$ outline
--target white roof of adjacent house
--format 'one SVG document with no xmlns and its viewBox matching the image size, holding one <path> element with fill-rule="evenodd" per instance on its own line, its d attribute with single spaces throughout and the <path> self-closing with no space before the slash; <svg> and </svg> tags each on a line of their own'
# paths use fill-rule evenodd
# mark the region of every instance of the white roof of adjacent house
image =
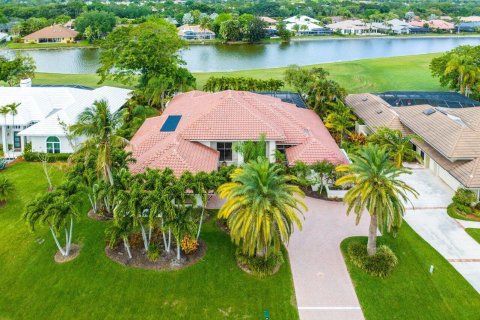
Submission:
<svg viewBox="0 0 480 320">
<path fill-rule="evenodd" d="M 360 20 L 344 20 L 346 21 L 341 21 L 339 22 L 326 25 L 326 27 L 331 29 L 334 30 L 362 30 L 369 29 L 369 26 L 364 22 Z"/>
<path fill-rule="evenodd" d="M 21 90 L 11 90 L 20 92 L 23 91 L 26 104 L 22 104 L 19 108 L 19 116 L 21 108 L 23 114 L 28 114 L 31 110 L 35 117 L 29 121 L 39 121 L 33 125 L 20 132 L 19 135 L 24 136 L 46 136 L 53 135 L 62 136 L 66 135 L 60 122 L 70 125 L 76 122 L 79 114 L 96 101 L 102 100 L 106 100 L 110 108 L 110 112 L 116 112 L 128 101 L 131 90 L 113 87 L 105 86 L 93 90 L 66 88 L 39 87 L 21 88 L 0 88 L 0 97 L 1 95 L 1 89 L 23 89 Z M 15 123 L 17 123 L 17 116 L 15 116 Z"/>
<path fill-rule="evenodd" d="M 299 25 L 311 23 L 319 23 L 320 21 L 316 19 L 307 16 L 301 15 L 303 16 L 295 16 L 282 20 L 288 24 L 292 23 L 293 24 L 299 24 Z"/>
<path fill-rule="evenodd" d="M 412 28 L 412 27 L 408 22 L 397 19 L 392 19 L 385 22 L 373 22 L 372 25 L 375 28 L 382 29 L 386 29 L 394 31 L 399 31 Z"/>
<path fill-rule="evenodd" d="M 306 26 L 307 28 L 306 30 L 310 31 L 316 29 L 320 29 L 324 28 L 314 23 L 309 22 L 305 23 L 299 24 L 294 23 L 290 23 L 286 25 L 286 29 L 293 32 L 296 25 L 300 26 L 299 31 L 305 30 L 303 26 Z"/>
<path fill-rule="evenodd" d="M 10 36 L 6 33 L 0 32 L 0 41 L 4 39 L 6 39 Z"/>
</svg>

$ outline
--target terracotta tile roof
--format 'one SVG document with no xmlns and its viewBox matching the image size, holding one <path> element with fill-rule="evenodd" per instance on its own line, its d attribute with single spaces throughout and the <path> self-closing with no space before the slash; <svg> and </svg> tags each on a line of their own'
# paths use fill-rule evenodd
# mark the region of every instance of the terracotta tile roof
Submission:
<svg viewBox="0 0 480 320">
<path fill-rule="evenodd" d="M 240 91 L 226 91 L 214 93 L 192 91 L 174 97 L 161 116 L 148 119 L 133 137 L 129 148 L 137 162 L 131 166 L 132 172 L 139 172 L 147 168 L 164 168 L 170 166 L 178 175 L 185 170 L 194 171 L 211 171 L 218 166 L 219 152 L 195 141 L 234 141 L 257 140 L 261 134 L 266 134 L 266 140 L 275 141 L 280 144 L 295 145 L 287 151 L 287 160 L 291 163 L 302 161 L 309 163 L 326 160 L 336 163 L 346 163 L 347 160 L 319 118 L 313 111 L 283 102 L 278 98 Z M 160 130 L 169 116 L 182 116 L 174 132 L 161 132 Z"/>
<path fill-rule="evenodd" d="M 78 32 L 65 27 L 60 25 L 52 25 L 39 30 L 24 37 L 24 39 L 30 40 L 28 39 L 50 38 L 75 38 L 78 34 Z"/>
</svg>

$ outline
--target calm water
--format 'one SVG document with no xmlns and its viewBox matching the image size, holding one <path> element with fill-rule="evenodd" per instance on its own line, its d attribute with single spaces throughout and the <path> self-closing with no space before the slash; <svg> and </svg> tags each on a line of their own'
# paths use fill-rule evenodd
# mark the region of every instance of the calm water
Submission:
<svg viewBox="0 0 480 320">
<path fill-rule="evenodd" d="M 183 59 L 187 62 L 187 67 L 193 72 L 216 71 L 232 71 L 236 70 L 281 67 L 292 64 L 305 65 L 328 62 L 346 61 L 369 58 L 409 55 L 447 51 L 459 45 L 480 45 L 480 38 L 472 37 L 459 37 L 443 38 L 371 39 L 345 39 L 293 41 L 289 44 L 276 43 L 256 45 L 192 45 L 189 49 L 182 52 Z M 76 48 L 74 49 L 52 50 L 26 50 L 20 52 L 31 55 L 36 62 L 38 72 L 62 73 L 94 73 L 98 67 L 99 49 L 82 49 Z M 13 54 L 3 50 L 0 54 Z"/>
</svg>

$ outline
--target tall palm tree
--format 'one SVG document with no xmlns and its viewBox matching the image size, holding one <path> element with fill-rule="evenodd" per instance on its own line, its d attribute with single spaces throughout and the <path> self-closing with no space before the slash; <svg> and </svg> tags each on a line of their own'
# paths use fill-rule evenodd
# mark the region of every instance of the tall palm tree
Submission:
<svg viewBox="0 0 480 320">
<path fill-rule="evenodd" d="M 0 107 L 0 114 L 3 115 L 4 119 L 4 125 L 2 129 L 2 139 L 3 153 L 5 157 L 7 155 L 7 151 L 8 149 L 6 136 L 7 120 L 7 116 L 10 112 L 10 109 L 8 105 L 7 105 Z"/>
<path fill-rule="evenodd" d="M 446 67 L 444 72 L 445 76 L 451 75 L 452 74 L 457 75 L 458 79 L 457 80 L 459 87 L 461 95 L 468 95 L 469 88 L 470 88 L 476 83 L 477 83 L 480 76 L 479 68 L 478 67 L 471 56 L 464 55 L 452 54 L 449 61 L 447 62 Z"/>
<path fill-rule="evenodd" d="M 4 176 L 0 176 L 0 206 L 6 204 L 7 200 L 14 191 L 15 189 L 13 184 L 9 179 Z"/>
<path fill-rule="evenodd" d="M 410 170 L 403 168 L 396 168 L 390 160 L 388 152 L 377 145 L 369 145 L 364 148 L 356 155 L 351 156 L 352 164 L 344 165 L 337 167 L 337 172 L 347 173 L 346 175 L 339 178 L 336 183 L 338 185 L 353 185 L 347 192 L 343 200 L 348 204 L 347 215 L 353 210 L 357 217 L 355 221 L 359 222 L 365 209 L 369 212 L 371 218 L 370 223 L 367 248 L 369 256 L 375 254 L 376 250 L 377 228 L 383 233 L 391 231 L 392 227 L 400 227 L 402 222 L 405 211 L 404 202 L 409 201 L 408 195 L 411 194 L 416 197 L 418 194 L 415 190 L 404 182 L 399 179 L 402 174 L 411 174 Z"/>
<path fill-rule="evenodd" d="M 88 108 L 79 115 L 77 123 L 71 126 L 70 129 L 74 136 L 84 136 L 87 138 L 82 144 L 80 151 L 88 152 L 92 150 L 97 150 L 98 154 L 97 163 L 97 174 L 102 175 L 105 181 L 109 181 L 110 185 L 114 184 L 112 169 L 112 149 L 125 146 L 128 142 L 127 140 L 117 134 L 117 131 L 121 125 L 123 116 L 121 112 L 111 113 L 107 103 L 104 99 L 100 101 L 95 101 L 92 106 Z"/>
<path fill-rule="evenodd" d="M 383 128 L 378 128 L 376 132 L 368 137 L 369 142 L 371 142 L 385 148 L 388 152 L 396 167 L 401 168 L 405 159 L 416 159 L 420 162 L 424 160 L 422 158 L 412 147 L 411 139 L 422 139 L 418 135 L 412 134 L 403 135 L 401 131 L 392 129 L 385 127 L 381 127 Z"/>
<path fill-rule="evenodd" d="M 294 229 L 294 223 L 300 230 L 302 225 L 299 217 L 302 213 L 301 209 L 306 209 L 306 205 L 297 196 L 304 197 L 303 193 L 298 186 L 289 184 L 297 179 L 285 174 L 281 165 L 271 163 L 266 159 L 259 158 L 235 170 L 231 176 L 232 182 L 221 185 L 218 190 L 220 197 L 228 199 L 220 210 L 218 216 L 227 220 L 228 225 L 231 231 L 231 238 L 236 244 L 241 246 L 243 252 L 251 256 L 262 256 L 266 258 L 270 249 L 275 253 L 280 252 L 281 244 L 288 241 Z"/>
<path fill-rule="evenodd" d="M 15 117 L 18 113 L 18 107 L 19 107 L 21 103 L 12 103 L 7 105 L 7 106 L 10 110 L 10 114 L 12 115 L 12 125 L 13 130 L 12 132 L 14 136 L 15 128 L 15 121 L 14 123 Z"/>
</svg>

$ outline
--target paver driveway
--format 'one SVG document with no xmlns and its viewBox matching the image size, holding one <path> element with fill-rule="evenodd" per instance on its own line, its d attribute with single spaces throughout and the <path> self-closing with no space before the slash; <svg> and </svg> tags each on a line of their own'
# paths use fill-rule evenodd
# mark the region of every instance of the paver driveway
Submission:
<svg viewBox="0 0 480 320">
<path fill-rule="evenodd" d="M 324 319 L 347 320 L 355 320 L 364 318 L 340 249 L 340 243 L 348 237 L 368 234 L 369 217 L 367 213 L 356 227 L 354 215 L 346 216 L 346 209 L 343 203 L 306 198 L 305 202 L 309 209 L 306 213 L 302 231 L 295 230 L 288 247 L 298 307 L 301 320 L 320 320 Z"/>
<path fill-rule="evenodd" d="M 462 222 L 451 218 L 446 212 L 446 208 L 450 202 L 454 192 L 442 180 L 435 176 L 428 169 L 414 169 L 412 174 L 401 178 L 418 191 L 420 195 L 417 200 L 413 200 L 413 209 L 410 205 L 405 218 L 409 225 L 424 239 L 455 267 L 476 290 L 480 293 L 480 245 L 465 232 Z M 479 227 L 478 223 L 464 223 L 469 226 Z"/>
</svg>

